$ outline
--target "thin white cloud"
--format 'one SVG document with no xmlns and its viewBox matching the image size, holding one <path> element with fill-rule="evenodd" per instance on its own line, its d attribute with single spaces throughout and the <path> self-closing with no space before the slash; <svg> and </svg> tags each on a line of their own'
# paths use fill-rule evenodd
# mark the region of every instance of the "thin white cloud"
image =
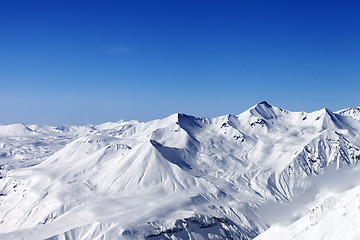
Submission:
<svg viewBox="0 0 360 240">
<path fill-rule="evenodd" d="M 116 46 L 108 46 L 104 47 L 105 49 L 105 53 L 110 54 L 119 54 L 130 51 L 131 49 L 132 51 L 132 49 L 128 47 Z"/>
</svg>

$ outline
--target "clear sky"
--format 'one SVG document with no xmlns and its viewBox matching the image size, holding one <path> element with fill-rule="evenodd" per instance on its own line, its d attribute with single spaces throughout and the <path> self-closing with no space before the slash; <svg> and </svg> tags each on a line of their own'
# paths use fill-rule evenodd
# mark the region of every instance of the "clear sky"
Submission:
<svg viewBox="0 0 360 240">
<path fill-rule="evenodd" d="M 177 111 L 197 116 L 213 117 L 230 113 L 236 115 L 264 99 L 273 105 L 294 111 L 312 111 L 326 107 L 333 111 L 360 104 L 360 1 L 288 1 L 242 1 L 212 0 L 122 1 L 64 1 L 51 0 L 39 1 L 22 1 L 12 0 L 0 2 L 0 100 L 1 106 L 0 123 L 5 124 L 21 122 L 57 125 L 68 124 L 82 124 L 134 119 L 145 121 L 165 117 Z"/>
</svg>

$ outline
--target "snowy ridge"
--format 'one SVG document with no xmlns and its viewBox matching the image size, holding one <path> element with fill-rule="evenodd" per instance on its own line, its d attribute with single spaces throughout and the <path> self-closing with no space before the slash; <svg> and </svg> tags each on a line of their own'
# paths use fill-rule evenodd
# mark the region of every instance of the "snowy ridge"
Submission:
<svg viewBox="0 0 360 240">
<path fill-rule="evenodd" d="M 350 108 L 342 110 L 341 110 L 337 112 L 336 113 L 343 116 L 348 116 L 354 119 L 359 121 L 360 119 L 360 107 L 352 107 L 354 108 Z"/>
<path fill-rule="evenodd" d="M 310 188 L 312 176 L 322 175 L 329 166 L 341 169 L 347 166 L 356 166 L 360 159 L 360 125 L 355 110 L 344 110 L 334 113 L 326 108 L 312 113 L 292 112 L 272 106 L 266 102 L 260 102 L 240 115 L 227 115 L 214 118 L 200 118 L 182 114 L 174 114 L 166 118 L 148 122 L 122 121 L 98 125 L 53 127 L 49 126 L 16 124 L 0 126 L 0 175 L 0 239 L 97 239 L 224 239 L 253 239 L 268 228 L 273 223 L 263 216 L 261 208 L 270 204 L 288 204 Z"/>
</svg>

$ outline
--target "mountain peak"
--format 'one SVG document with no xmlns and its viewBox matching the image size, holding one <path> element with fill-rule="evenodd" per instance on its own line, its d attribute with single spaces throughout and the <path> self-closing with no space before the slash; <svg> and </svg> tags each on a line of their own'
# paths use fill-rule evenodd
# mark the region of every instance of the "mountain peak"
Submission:
<svg viewBox="0 0 360 240">
<path fill-rule="evenodd" d="M 325 113 L 329 114 L 333 114 L 333 112 L 327 108 L 325 108 L 322 110 L 326 112 Z"/>
<path fill-rule="evenodd" d="M 17 123 L 19 124 L 1 125 L 0 126 L 0 136 L 21 136 L 30 134 L 34 134 L 34 131 L 27 126 L 21 123 Z"/>
<path fill-rule="evenodd" d="M 265 101 L 263 101 L 250 108 L 249 110 L 251 115 L 263 118 L 267 120 L 269 119 L 276 118 L 278 114 L 277 108 L 275 108 Z"/>
<path fill-rule="evenodd" d="M 269 108 L 273 107 L 266 101 L 263 101 L 257 104 L 258 105 L 262 105 L 268 107 Z"/>
</svg>

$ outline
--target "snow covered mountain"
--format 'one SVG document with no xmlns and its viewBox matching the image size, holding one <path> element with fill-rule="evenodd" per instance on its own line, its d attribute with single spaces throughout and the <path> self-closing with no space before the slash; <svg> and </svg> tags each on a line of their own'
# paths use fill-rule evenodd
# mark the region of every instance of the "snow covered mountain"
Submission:
<svg viewBox="0 0 360 240">
<path fill-rule="evenodd" d="M 277 239 L 281 236 L 300 238 L 310 233 L 313 222 L 306 219 L 312 213 L 301 211 L 312 204 L 321 209 L 326 205 L 330 212 L 336 205 L 357 206 L 351 196 L 358 192 L 359 178 L 357 164 L 360 160 L 360 108 L 350 108 L 333 113 L 326 108 L 312 113 L 292 112 L 262 102 L 236 116 L 230 115 L 213 118 L 201 118 L 180 114 L 174 114 L 164 119 L 147 122 L 123 121 L 98 125 L 53 127 L 49 126 L 16 124 L 0 126 L 0 239 L 206 239 Z M 347 187 L 332 193 L 332 200 L 321 190 L 330 183 L 334 187 L 338 181 Z M 320 218 L 321 226 L 338 223 L 333 219 L 338 213 L 332 213 Z M 355 224 L 356 212 L 346 212 L 350 223 Z M 329 181 L 319 184 L 319 176 L 331 176 Z M 360 236 L 355 228 L 351 236 Z M 351 179 L 344 180 L 344 175 L 352 175 Z M 340 174 L 330 174 L 331 170 Z M 289 214 L 283 212 L 288 209 Z"/>
</svg>

